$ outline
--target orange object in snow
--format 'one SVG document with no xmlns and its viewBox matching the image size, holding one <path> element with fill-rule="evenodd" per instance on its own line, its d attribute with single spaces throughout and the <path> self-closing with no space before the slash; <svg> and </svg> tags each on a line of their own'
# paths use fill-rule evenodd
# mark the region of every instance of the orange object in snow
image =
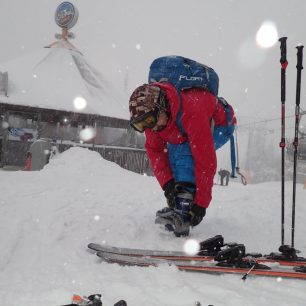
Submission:
<svg viewBox="0 0 306 306">
<path fill-rule="evenodd" d="M 32 154 L 29 152 L 27 153 L 26 164 L 26 171 L 31 171 Z"/>
</svg>

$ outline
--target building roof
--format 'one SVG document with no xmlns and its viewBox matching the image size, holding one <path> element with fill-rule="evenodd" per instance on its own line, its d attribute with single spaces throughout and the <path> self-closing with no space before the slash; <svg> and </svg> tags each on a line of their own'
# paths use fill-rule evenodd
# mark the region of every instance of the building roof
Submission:
<svg viewBox="0 0 306 306">
<path fill-rule="evenodd" d="M 0 95 L 0 102 L 17 105 L 60 110 L 72 112 L 84 113 L 123 119 L 129 119 L 128 104 L 120 90 L 108 82 L 107 78 L 97 71 L 88 63 L 83 55 L 75 48 L 69 48 L 64 44 L 57 44 L 48 48 L 43 48 L 36 52 L 8 62 L 0 64 L 0 71 L 3 72 L 7 71 L 9 80 L 8 89 L 8 98 L 4 95 Z M 83 109 L 76 109 L 74 103 L 75 97 L 81 97 L 85 99 L 88 105 Z"/>
</svg>

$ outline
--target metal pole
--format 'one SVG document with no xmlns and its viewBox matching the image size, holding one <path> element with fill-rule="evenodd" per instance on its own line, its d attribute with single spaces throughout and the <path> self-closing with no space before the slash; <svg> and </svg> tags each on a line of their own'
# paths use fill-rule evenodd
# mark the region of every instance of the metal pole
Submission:
<svg viewBox="0 0 306 306">
<path fill-rule="evenodd" d="M 286 44 L 287 37 L 283 37 L 279 39 L 280 45 L 281 56 L 280 60 L 281 66 L 281 140 L 280 144 L 281 150 L 281 245 L 284 245 L 284 239 L 285 209 L 285 145 L 286 147 L 285 138 L 285 110 L 286 88 L 286 69 L 288 64 L 286 56 L 287 51 Z"/>
<path fill-rule="evenodd" d="M 300 110 L 300 103 L 301 81 L 301 73 L 303 68 L 302 64 L 303 60 L 303 47 L 305 46 L 298 46 L 297 49 L 297 74 L 296 93 L 296 97 L 295 120 L 295 135 L 293 144 L 294 148 L 294 158 L 293 181 L 293 189 L 292 212 L 292 217 L 291 240 L 291 247 L 294 248 L 295 223 L 295 212 L 296 192 L 296 178 L 297 172 L 296 174 L 297 166 L 297 159 L 298 141 L 298 137 Z"/>
</svg>

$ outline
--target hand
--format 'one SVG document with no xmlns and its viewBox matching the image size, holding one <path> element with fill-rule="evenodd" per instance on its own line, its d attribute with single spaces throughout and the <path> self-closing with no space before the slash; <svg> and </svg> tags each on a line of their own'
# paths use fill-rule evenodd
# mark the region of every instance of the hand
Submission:
<svg viewBox="0 0 306 306">
<path fill-rule="evenodd" d="M 174 179 L 171 179 L 163 186 L 164 194 L 167 200 L 168 207 L 170 208 L 174 208 L 175 206 L 175 196 L 176 192 L 175 187 L 175 183 Z"/>
<path fill-rule="evenodd" d="M 190 213 L 191 215 L 191 219 L 190 224 L 192 227 L 196 226 L 201 223 L 202 220 L 206 213 L 206 208 L 200 206 L 194 203 L 193 203 L 191 207 Z"/>
</svg>

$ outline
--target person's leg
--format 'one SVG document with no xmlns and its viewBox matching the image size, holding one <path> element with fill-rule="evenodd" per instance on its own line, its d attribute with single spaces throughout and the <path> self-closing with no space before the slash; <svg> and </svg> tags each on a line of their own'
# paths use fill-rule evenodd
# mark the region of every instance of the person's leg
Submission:
<svg viewBox="0 0 306 306">
<path fill-rule="evenodd" d="M 168 154 L 172 172 L 175 179 L 176 204 L 174 210 L 162 210 L 157 212 L 157 223 L 165 223 L 167 228 L 174 231 L 175 235 L 179 236 L 184 235 L 188 235 L 190 226 L 189 222 L 190 220 L 190 215 L 189 213 L 194 196 L 195 190 L 194 163 L 189 144 L 187 142 L 182 144 L 176 145 L 168 144 Z"/>
<path fill-rule="evenodd" d="M 194 166 L 194 162 L 189 144 L 188 142 L 184 142 L 184 143 L 176 145 L 168 144 L 168 154 L 172 172 L 176 183 L 187 183 L 186 185 L 191 184 L 189 185 L 194 185 L 195 183 Z M 195 190 L 190 190 L 193 192 Z"/>
<path fill-rule="evenodd" d="M 228 186 L 229 182 L 229 174 L 230 176 L 229 172 L 226 176 L 226 186 Z"/>
</svg>

